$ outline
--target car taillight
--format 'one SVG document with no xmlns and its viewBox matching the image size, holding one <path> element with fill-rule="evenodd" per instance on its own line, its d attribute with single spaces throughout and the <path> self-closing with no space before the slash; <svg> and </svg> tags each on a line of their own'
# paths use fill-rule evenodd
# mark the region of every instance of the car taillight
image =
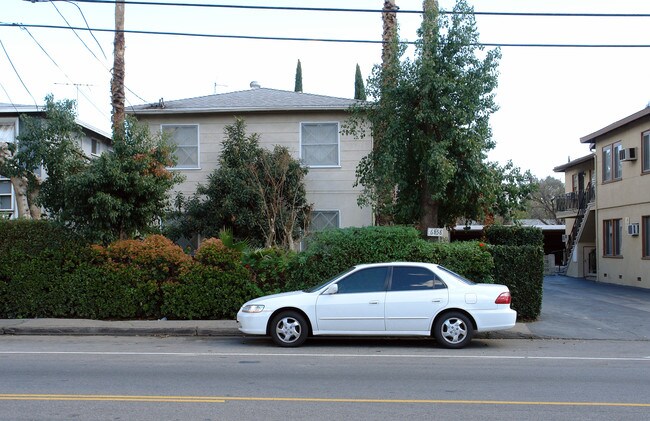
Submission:
<svg viewBox="0 0 650 421">
<path fill-rule="evenodd" d="M 504 292 L 499 295 L 495 301 L 496 304 L 510 304 L 511 302 L 511 296 L 510 292 Z"/>
</svg>

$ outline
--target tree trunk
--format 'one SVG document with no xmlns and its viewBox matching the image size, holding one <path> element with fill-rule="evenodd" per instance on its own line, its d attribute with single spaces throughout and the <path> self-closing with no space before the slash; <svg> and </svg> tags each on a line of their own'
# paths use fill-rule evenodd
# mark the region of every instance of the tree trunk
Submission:
<svg viewBox="0 0 650 421">
<path fill-rule="evenodd" d="M 385 0 L 384 3 L 382 15 L 383 28 L 382 41 L 382 66 L 384 70 L 395 60 L 397 52 L 395 50 L 395 46 L 394 42 L 397 36 L 397 17 L 396 12 L 399 8 L 396 4 L 395 0 Z"/>
<path fill-rule="evenodd" d="M 428 228 L 438 228 L 438 203 L 432 199 L 431 189 L 428 183 L 425 180 L 421 189 L 420 206 L 420 214 L 419 229 L 425 237 Z"/>
<path fill-rule="evenodd" d="M 382 55 L 381 88 L 382 92 L 387 88 L 393 86 L 396 82 L 396 63 L 399 59 L 398 55 L 397 10 L 399 10 L 395 0 L 385 0 L 382 13 L 383 30 L 382 37 Z M 385 186 L 376 186 L 377 199 L 375 215 L 375 224 L 380 226 L 393 224 L 393 216 L 386 211 L 386 206 L 393 201 L 392 193 L 394 190 L 394 186 L 387 185 Z M 373 137 L 373 151 L 377 152 L 382 141 L 385 129 L 380 126 L 375 126 Z M 378 101 L 382 101 L 384 95 L 382 94 Z"/>
<path fill-rule="evenodd" d="M 42 211 L 41 207 L 36 204 L 36 199 L 40 191 L 40 187 L 36 187 L 28 192 L 29 212 L 30 211 L 31 218 L 36 220 L 41 219 Z M 40 186 L 40 180 L 39 181 L 39 186 Z"/>
<path fill-rule="evenodd" d="M 112 119 L 113 137 L 123 132 L 125 113 L 124 115 L 125 94 L 124 90 L 125 68 L 124 52 L 125 48 L 124 21 L 124 0 L 117 0 L 115 3 L 115 26 L 114 49 L 114 58 L 113 75 L 111 83 L 112 107 Z"/>
<path fill-rule="evenodd" d="M 28 182 L 26 178 L 22 177 L 11 177 L 10 179 L 13 186 L 18 214 L 19 218 L 31 219 L 31 216 L 28 198 Z"/>
</svg>

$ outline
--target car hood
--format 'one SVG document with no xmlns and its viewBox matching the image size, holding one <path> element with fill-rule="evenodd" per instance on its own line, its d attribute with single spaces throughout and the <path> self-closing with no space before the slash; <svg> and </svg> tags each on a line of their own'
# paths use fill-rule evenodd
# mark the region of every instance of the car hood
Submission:
<svg viewBox="0 0 650 421">
<path fill-rule="evenodd" d="M 283 299 L 287 297 L 308 294 L 303 291 L 293 291 L 289 292 L 281 293 L 269 295 L 256 298 L 245 303 L 244 305 L 253 304 L 266 304 L 271 303 L 279 299 Z"/>
</svg>

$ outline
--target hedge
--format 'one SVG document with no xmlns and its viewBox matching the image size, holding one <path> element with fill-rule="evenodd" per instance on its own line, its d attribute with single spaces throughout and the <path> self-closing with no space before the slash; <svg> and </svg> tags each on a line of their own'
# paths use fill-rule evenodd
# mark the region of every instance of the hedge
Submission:
<svg viewBox="0 0 650 421">
<path fill-rule="evenodd" d="M 438 263 L 474 281 L 503 283 L 509 287 L 513 296 L 513 306 L 523 319 L 535 319 L 541 311 L 543 268 L 540 230 L 492 228 L 488 231 L 498 245 L 490 245 L 478 242 L 432 243 L 421 239 L 418 231 L 407 226 L 352 228 L 320 232 L 309 238 L 307 249 L 299 253 L 273 249 L 242 253 L 227 247 L 218 239 L 207 239 L 192 258 L 163 236 L 152 236 L 142 240 L 119 241 L 106 246 L 90 246 L 78 237 L 51 221 L 0 221 L 0 318 L 53 317 L 71 317 L 101 319 L 146 319 L 166 317 L 182 319 L 233 318 L 242 303 L 259 295 L 313 286 L 356 264 L 397 261 L 417 261 Z"/>
<path fill-rule="evenodd" d="M 484 244 L 479 242 L 435 243 L 424 241 L 417 230 L 411 227 L 397 226 L 349 228 L 319 232 L 310 239 L 307 249 L 299 254 L 289 267 L 290 274 L 287 289 L 300 289 L 315 285 L 357 264 L 399 261 L 413 261 L 438 263 L 460 274 L 478 282 L 492 282 L 493 263 L 491 255 Z"/>
<path fill-rule="evenodd" d="M 161 236 L 150 236 L 143 240 L 128 240 L 115 242 L 107 246 L 90 246 L 78 237 L 52 222 L 16 220 L 0 222 L 0 318 L 66 317 L 101 319 L 204 318 L 232 318 L 243 302 L 260 295 L 261 291 L 250 280 L 250 274 L 242 264 L 240 254 L 223 246 L 219 240 L 207 240 L 197 252 L 195 259 L 185 253 L 169 240 Z"/>
<path fill-rule="evenodd" d="M 496 245 L 523 246 L 536 246 L 543 247 L 544 240 L 543 233 L 540 229 L 532 227 L 492 225 L 485 229 L 485 234 L 489 244 Z"/>
</svg>

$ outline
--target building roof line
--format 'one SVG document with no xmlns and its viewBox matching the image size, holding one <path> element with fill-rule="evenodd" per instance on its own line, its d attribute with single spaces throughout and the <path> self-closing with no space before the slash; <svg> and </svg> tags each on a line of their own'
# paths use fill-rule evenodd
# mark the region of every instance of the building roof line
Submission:
<svg viewBox="0 0 650 421">
<path fill-rule="evenodd" d="M 636 121 L 637 120 L 650 115 L 650 106 L 647 107 L 635 113 L 613 123 L 597 131 L 585 136 L 580 138 L 580 143 L 595 143 L 598 138 L 611 132 L 615 130 L 625 126 Z"/>
</svg>

